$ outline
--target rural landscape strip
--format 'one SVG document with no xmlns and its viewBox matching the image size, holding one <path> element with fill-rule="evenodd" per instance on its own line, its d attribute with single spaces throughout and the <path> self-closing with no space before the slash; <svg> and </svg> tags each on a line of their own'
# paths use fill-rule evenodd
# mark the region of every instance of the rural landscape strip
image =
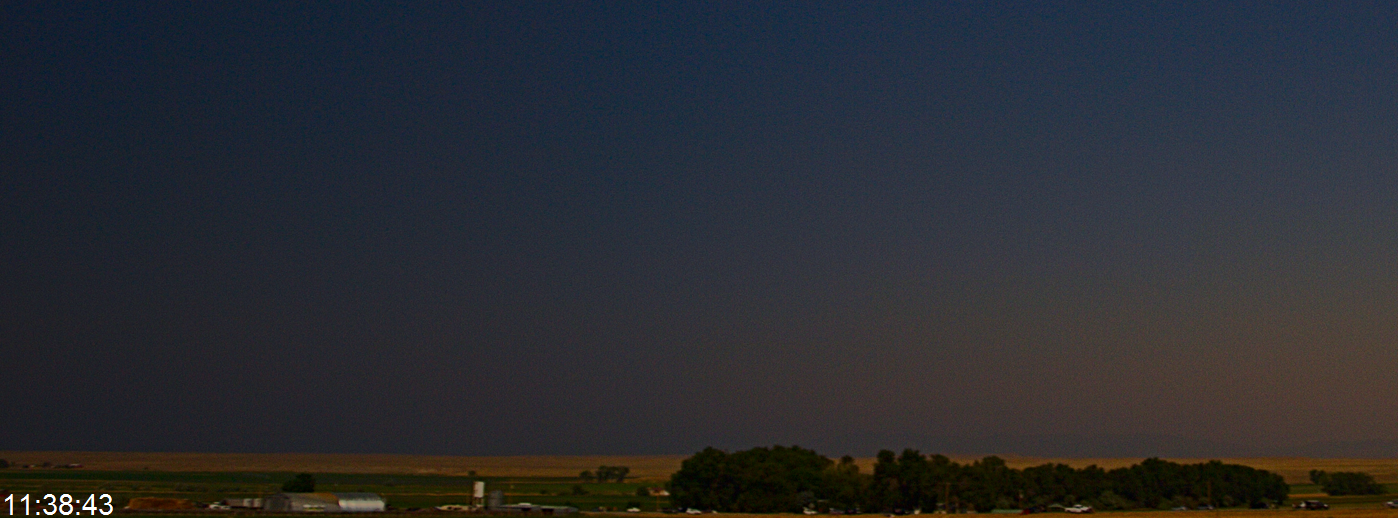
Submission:
<svg viewBox="0 0 1398 518">
<path fill-rule="evenodd" d="M 478 480 L 501 492 L 508 502 L 575 507 L 587 512 L 635 509 L 648 513 L 693 507 L 730 513 L 859 512 L 897 513 L 1015 509 L 1050 510 L 1049 505 L 1084 504 L 1098 511 L 1214 507 L 1268 507 L 1286 509 L 1301 499 L 1323 499 L 1338 512 L 1387 512 L 1382 503 L 1392 500 L 1398 461 L 1358 459 L 1248 459 L 1247 463 L 1121 459 L 1104 462 L 1110 469 L 1057 461 L 1039 463 L 1020 457 L 970 459 L 887 451 L 874 459 L 828 459 L 810 450 L 777 446 L 730 453 L 706 450 L 690 457 L 460 457 L 240 454 L 244 466 L 276 464 L 283 470 L 207 470 L 225 454 L 158 454 L 66 452 L 0 452 L 10 468 L 0 469 L 0 489 L 13 494 L 74 493 L 106 493 L 122 504 L 141 497 L 176 498 L 205 504 L 231 498 L 249 498 L 278 493 L 286 481 L 306 467 L 337 466 L 340 472 L 314 472 L 320 492 L 369 492 L 382 495 L 392 510 L 431 509 L 438 506 L 471 503 L 471 484 Z M 1088 496 L 1024 486 L 1025 476 L 1041 475 L 1050 471 L 1101 478 L 1106 473 L 1225 470 L 1235 482 L 1239 472 L 1282 481 L 1287 491 L 1251 501 L 1196 476 L 1205 485 L 1156 495 L 1107 489 Z M 1316 472 L 1331 475 L 1363 474 L 1379 487 L 1378 494 L 1328 496 Z M 711 461 L 721 456 L 720 471 L 728 474 L 729 487 L 711 484 L 729 496 L 696 493 L 688 488 L 697 464 Z M 623 481 L 595 479 L 604 469 L 632 465 Z M 750 478 L 752 471 L 788 474 L 790 480 Z M 976 478 L 996 473 L 1007 477 L 997 485 L 978 484 Z M 102 463 L 141 463 L 141 469 L 110 470 Z M 851 484 L 843 488 L 831 484 L 842 476 Z M 923 465 L 944 470 L 919 472 Z M 674 494 L 655 494 L 668 487 Z M 1153 506 L 1136 500 L 1144 495 Z M 430 458 L 437 463 L 413 464 Z M 765 484 L 778 490 L 757 490 Z M 449 466 L 452 474 L 439 474 Z"/>
</svg>

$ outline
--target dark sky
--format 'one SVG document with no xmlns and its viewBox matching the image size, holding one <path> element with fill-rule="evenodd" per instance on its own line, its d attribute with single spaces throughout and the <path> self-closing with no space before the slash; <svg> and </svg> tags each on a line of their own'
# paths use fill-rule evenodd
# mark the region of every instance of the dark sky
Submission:
<svg viewBox="0 0 1398 518">
<path fill-rule="evenodd" d="M 358 3 L 7 2 L 0 10 L 0 337 L 1 449 L 375 452 L 449 454 L 673 453 L 794 443 L 835 455 L 909 446 L 946 452 L 1168 455 L 1183 451 L 1339 454 L 1314 444 L 1384 444 L 1398 456 L 1398 95 L 1398 4 L 1387 2 L 1059 2 L 527 3 L 508 1 L 375 6 Z"/>
</svg>

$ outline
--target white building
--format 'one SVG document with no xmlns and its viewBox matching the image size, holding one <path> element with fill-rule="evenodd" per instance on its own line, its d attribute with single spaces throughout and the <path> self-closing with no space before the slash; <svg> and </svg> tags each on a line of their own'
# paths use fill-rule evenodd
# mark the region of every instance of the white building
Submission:
<svg viewBox="0 0 1398 518">
<path fill-rule="evenodd" d="M 279 493 L 263 499 L 263 510 L 278 512 L 320 512 L 324 513 L 347 512 L 383 512 L 386 507 L 385 501 L 379 495 L 372 493 Z"/>
</svg>

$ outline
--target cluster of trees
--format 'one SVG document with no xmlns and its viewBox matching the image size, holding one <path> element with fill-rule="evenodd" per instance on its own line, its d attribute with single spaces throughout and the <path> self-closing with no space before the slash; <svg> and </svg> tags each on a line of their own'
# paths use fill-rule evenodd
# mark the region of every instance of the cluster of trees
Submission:
<svg viewBox="0 0 1398 518">
<path fill-rule="evenodd" d="M 681 469 L 672 475 L 669 485 L 672 503 L 678 506 L 732 512 L 795 512 L 822 499 L 829 499 L 842 490 L 854 490 L 858 484 L 843 486 L 836 481 L 838 473 L 849 473 L 857 477 L 859 472 L 852 459 L 839 466 L 813 451 L 795 447 L 775 446 L 771 448 L 757 448 L 732 454 L 710 447 L 683 461 Z"/>
<path fill-rule="evenodd" d="M 578 476 L 585 481 L 590 481 L 603 482 L 614 481 L 618 483 L 623 483 L 625 479 L 629 474 L 629 468 L 624 466 L 607 466 L 603 465 L 598 467 L 596 471 L 583 471 Z"/>
<path fill-rule="evenodd" d="M 1384 487 L 1376 481 L 1371 475 L 1360 472 L 1342 472 L 1328 473 L 1322 470 L 1311 470 L 1308 475 L 1312 483 L 1319 485 L 1326 494 L 1333 496 L 1356 495 L 1375 495 L 1384 493 Z"/>
<path fill-rule="evenodd" d="M 301 473 L 284 483 L 282 487 L 283 492 L 307 493 L 315 491 L 316 482 L 314 476 L 308 473 Z"/>
<path fill-rule="evenodd" d="M 1062 464 L 1048 464 L 1022 469 L 1009 468 L 1003 459 L 991 456 L 968 464 L 959 464 L 942 455 L 924 455 L 910 448 L 899 454 L 886 450 L 880 452 L 872 474 L 863 474 L 848 455 L 837 462 L 803 448 L 776 446 L 729 453 L 710 447 L 685 460 L 668 485 L 676 506 L 732 512 L 793 512 L 812 507 L 884 511 L 922 509 L 973 509 L 983 512 L 996 508 L 1026 508 L 1060 504 L 1086 504 L 1101 509 L 1162 508 L 1207 504 L 1225 507 L 1277 505 L 1286 499 L 1290 489 L 1281 476 L 1249 467 L 1212 461 L 1198 464 L 1180 464 L 1152 458 L 1130 467 L 1107 470 L 1094 466 L 1078 469 Z"/>
</svg>

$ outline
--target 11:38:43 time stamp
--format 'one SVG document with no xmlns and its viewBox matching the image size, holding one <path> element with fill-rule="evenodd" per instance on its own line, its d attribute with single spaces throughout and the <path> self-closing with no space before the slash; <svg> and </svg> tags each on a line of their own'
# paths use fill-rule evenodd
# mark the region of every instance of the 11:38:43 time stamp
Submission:
<svg viewBox="0 0 1398 518">
<path fill-rule="evenodd" d="M 31 516 L 35 515 L 52 516 L 66 516 L 87 514 L 92 516 L 101 515 L 109 515 L 113 513 L 112 498 L 109 494 L 89 494 L 86 499 L 68 494 L 48 494 L 32 499 L 27 493 L 20 496 L 9 494 L 3 501 L 7 508 L 10 516 Z"/>
</svg>

